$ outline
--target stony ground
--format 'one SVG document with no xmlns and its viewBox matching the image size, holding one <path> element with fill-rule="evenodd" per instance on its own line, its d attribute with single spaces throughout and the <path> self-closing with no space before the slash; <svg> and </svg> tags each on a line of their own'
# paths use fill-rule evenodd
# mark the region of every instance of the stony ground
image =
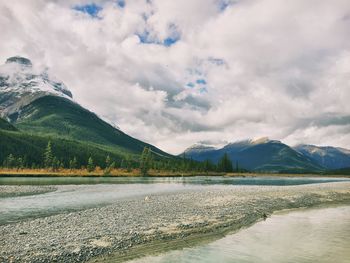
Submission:
<svg viewBox="0 0 350 263">
<path fill-rule="evenodd" d="M 179 239 L 195 234 L 215 232 L 224 229 L 235 229 L 252 223 L 277 210 L 343 202 L 350 202 L 350 182 L 339 182 L 319 184 L 295 186 L 216 186 L 184 192 L 146 196 L 128 199 L 120 200 L 111 205 L 77 212 L 62 214 L 11 224 L 0 226 L 0 262 L 84 262 L 95 258 L 99 256 L 128 250 L 132 247 L 151 242 Z"/>
<path fill-rule="evenodd" d="M 11 197 L 28 195 L 39 194 L 50 192 L 56 190 L 56 187 L 52 186 L 39 186 L 23 185 L 19 186 L 15 185 L 0 185 L 0 198 L 7 197 Z"/>
</svg>

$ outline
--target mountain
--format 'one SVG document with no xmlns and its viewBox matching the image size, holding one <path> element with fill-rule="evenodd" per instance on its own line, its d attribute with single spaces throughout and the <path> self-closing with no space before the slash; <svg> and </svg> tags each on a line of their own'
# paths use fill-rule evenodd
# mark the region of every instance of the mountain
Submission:
<svg viewBox="0 0 350 263">
<path fill-rule="evenodd" d="M 7 121 L 1 118 L 0 119 L 0 130 L 4 130 L 15 131 L 17 130 L 14 126 Z"/>
<path fill-rule="evenodd" d="M 238 167 L 253 171 L 270 172 L 316 172 L 324 170 L 324 168 L 313 160 L 297 151 L 287 145 L 275 140 L 270 140 L 267 138 L 262 138 L 257 140 L 248 140 L 231 143 L 219 149 L 210 149 L 202 151 L 193 150 L 190 148 L 185 151 L 185 154 L 195 160 L 202 161 L 208 159 L 216 163 L 222 157 L 224 153 L 227 153 L 233 162 L 238 164 Z"/>
<path fill-rule="evenodd" d="M 30 60 L 25 58 L 16 56 L 17 57 L 8 58 L 5 64 L 0 66 L 0 116 L 4 117 L 19 112 L 21 108 L 29 104 L 39 98 L 48 95 L 53 95 L 69 99 L 72 99 L 72 94 L 63 83 L 55 79 L 51 76 L 49 76 L 47 70 L 42 70 L 34 68 Z"/>
<path fill-rule="evenodd" d="M 11 154 L 15 156 L 16 158 L 21 157 L 27 166 L 40 165 L 43 160 L 43 154 L 49 141 L 51 142 L 54 155 L 65 164 L 68 165 L 69 162 L 74 156 L 77 160 L 77 164 L 82 165 L 86 165 L 87 161 L 90 156 L 93 156 L 94 163 L 103 167 L 104 166 L 107 154 L 112 159 L 116 161 L 120 164 L 121 160 L 126 158 L 122 155 L 125 152 L 121 152 L 116 149 L 106 149 L 97 145 L 88 144 L 83 142 L 63 139 L 62 138 L 41 136 L 18 131 L 0 130 L 0 165 L 4 162 L 5 158 Z"/>
<path fill-rule="evenodd" d="M 23 107 L 20 112 L 8 116 L 18 129 L 40 135 L 49 135 L 58 136 L 63 138 L 94 143 L 111 147 L 117 147 L 123 150 L 135 153 L 141 153 L 145 146 L 150 147 L 152 151 L 160 155 L 169 156 L 157 148 L 132 137 L 115 128 L 106 122 L 102 120 L 95 114 L 89 111 L 72 101 L 65 98 L 50 95 L 43 97 L 37 99 L 31 103 Z"/>
<path fill-rule="evenodd" d="M 19 130 L 20 134 L 8 132 L 3 132 L 1 135 L 2 142 L 0 142 L 2 152 L 6 147 L 4 140 L 10 145 L 14 146 L 15 141 L 18 145 L 17 149 L 21 147 L 33 149 L 36 141 L 39 150 L 33 152 L 41 152 L 42 148 L 48 140 L 55 140 L 56 148 L 59 148 L 59 140 L 64 141 L 66 146 L 67 154 L 75 150 L 68 147 L 75 145 L 82 150 L 86 148 L 87 154 L 92 151 L 102 156 L 103 151 L 105 156 L 108 154 L 119 154 L 119 156 L 131 154 L 140 154 L 144 147 L 149 147 L 156 155 L 167 158 L 172 156 L 151 145 L 136 139 L 128 135 L 104 121 L 94 113 L 83 107 L 74 101 L 72 94 L 65 85 L 48 74 L 46 70 L 42 71 L 34 67 L 30 60 L 22 57 L 11 57 L 0 68 L 0 116 L 8 121 L 1 120 L 0 127 L 6 126 L 8 130 L 12 127 Z M 25 139 L 26 136 L 32 136 L 33 143 L 29 146 Z M 13 147 L 9 147 L 13 151 L 17 150 Z"/>
<path fill-rule="evenodd" d="M 216 148 L 212 146 L 199 143 L 192 145 L 191 147 L 187 148 L 183 154 L 185 154 L 185 156 L 189 155 L 190 156 L 193 158 L 195 157 L 193 156 L 198 156 L 199 160 L 201 157 L 201 156 L 214 151 L 216 150 Z"/>
<path fill-rule="evenodd" d="M 325 167 L 330 170 L 336 169 L 340 169 L 350 167 L 350 150 L 335 147 L 327 146 L 324 147 L 312 145 L 299 145 L 293 148 L 298 151 L 304 155 L 312 159 L 320 165 Z"/>
</svg>

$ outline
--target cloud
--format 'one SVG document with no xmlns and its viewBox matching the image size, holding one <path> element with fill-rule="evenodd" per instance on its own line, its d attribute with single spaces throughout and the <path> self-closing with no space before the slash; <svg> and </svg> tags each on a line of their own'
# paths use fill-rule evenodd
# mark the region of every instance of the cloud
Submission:
<svg viewBox="0 0 350 263">
<path fill-rule="evenodd" d="M 13 0 L 0 3 L 0 23 L 2 30 L 2 40 L 0 44 L 0 61 L 15 55 L 26 56 L 39 66 L 47 65 L 52 73 L 65 83 L 79 103 L 102 116 L 114 122 L 124 131 L 172 153 L 179 153 L 191 144 L 199 141 L 222 142 L 266 136 L 293 144 L 300 143 L 329 144 L 350 148 L 349 124 L 350 108 L 350 6 L 347 0 L 309 0 L 282 1 L 276 0 L 193 0 L 189 1 L 151 0 L 100 1 L 71 0 L 56 1 L 32 0 L 25 1 Z"/>
</svg>

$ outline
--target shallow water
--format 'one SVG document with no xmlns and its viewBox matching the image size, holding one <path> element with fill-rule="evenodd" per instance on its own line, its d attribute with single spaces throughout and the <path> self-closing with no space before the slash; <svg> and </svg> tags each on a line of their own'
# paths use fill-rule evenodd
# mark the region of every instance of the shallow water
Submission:
<svg viewBox="0 0 350 263">
<path fill-rule="evenodd" d="M 65 212 L 74 211 L 107 205 L 112 203 L 119 199 L 161 193 L 167 193 L 186 190 L 193 190 L 203 188 L 210 188 L 216 185 L 218 187 L 230 187 L 233 185 L 295 185 L 328 182 L 343 181 L 349 179 L 335 178 L 310 178 L 258 177 L 240 178 L 218 177 L 199 177 L 177 178 L 170 177 L 160 178 L 123 178 L 107 177 L 103 178 L 83 177 L 29 177 L 25 178 L 21 177 L 0 177 L 0 185 L 59 185 L 57 191 L 38 195 L 7 198 L 0 198 L 0 224 L 4 224 L 21 221 L 26 218 L 33 218 L 46 216 Z"/>
<path fill-rule="evenodd" d="M 108 184 L 86 185 L 69 185 L 59 186 L 57 191 L 42 194 L 8 198 L 0 198 L 0 225 L 19 221 L 26 218 L 33 218 L 46 216 L 60 213 L 80 210 L 107 205 L 121 199 L 126 198 L 147 195 L 167 192 L 171 192 L 198 188 L 201 186 L 192 185 L 170 184 L 162 183 L 164 184 Z"/>
<path fill-rule="evenodd" d="M 202 184 L 246 185 L 296 185 L 316 183 L 343 181 L 350 181 L 350 179 L 346 178 L 313 177 L 280 177 L 276 176 L 266 177 L 234 177 L 212 176 L 173 177 L 15 177 L 10 176 L 6 177 L 0 177 L 0 185 L 66 185 L 73 184 L 77 185 L 82 184 L 151 184 L 160 183 L 193 184 Z"/>
<path fill-rule="evenodd" d="M 314 262 L 327 263 L 331 262 L 344 263 L 350 263 L 350 206 L 337 207 L 296 211 L 282 214 L 276 214 L 264 221 L 259 222 L 249 228 L 245 229 L 216 241 L 205 245 L 168 252 L 157 256 L 150 256 L 130 261 L 128 263 L 141 263 L 152 262 L 156 263 L 199 262 L 242 263 L 269 262 L 290 263 L 294 262 L 305 263 Z"/>
</svg>

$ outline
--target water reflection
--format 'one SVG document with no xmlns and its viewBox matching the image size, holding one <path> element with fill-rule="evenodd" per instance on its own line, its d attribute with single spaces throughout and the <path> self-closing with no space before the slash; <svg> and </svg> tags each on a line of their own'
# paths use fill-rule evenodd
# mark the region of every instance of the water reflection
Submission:
<svg viewBox="0 0 350 263">
<path fill-rule="evenodd" d="M 197 262 L 246 263 L 265 262 L 298 263 L 319 262 L 323 263 L 334 262 L 341 263 L 350 262 L 350 206 L 345 206 L 341 207 L 304 210 L 283 214 L 275 215 L 265 221 L 260 222 L 247 229 L 242 230 L 235 234 L 230 235 L 207 245 L 169 252 L 162 255 L 151 257 L 147 257 L 131 261 L 128 263 L 142 263 L 151 262 L 166 263 L 189 262 L 193 263 Z"/>
<path fill-rule="evenodd" d="M 0 185 L 66 185 L 73 184 L 77 185 L 82 184 L 144 184 L 167 183 L 194 184 L 203 184 L 201 185 L 210 184 L 218 184 L 251 185 L 296 185 L 327 182 L 346 181 L 350 181 L 349 179 L 345 178 L 310 177 L 280 177 L 276 176 L 266 177 L 234 177 L 212 176 L 194 176 L 192 177 L 0 177 Z"/>
</svg>

